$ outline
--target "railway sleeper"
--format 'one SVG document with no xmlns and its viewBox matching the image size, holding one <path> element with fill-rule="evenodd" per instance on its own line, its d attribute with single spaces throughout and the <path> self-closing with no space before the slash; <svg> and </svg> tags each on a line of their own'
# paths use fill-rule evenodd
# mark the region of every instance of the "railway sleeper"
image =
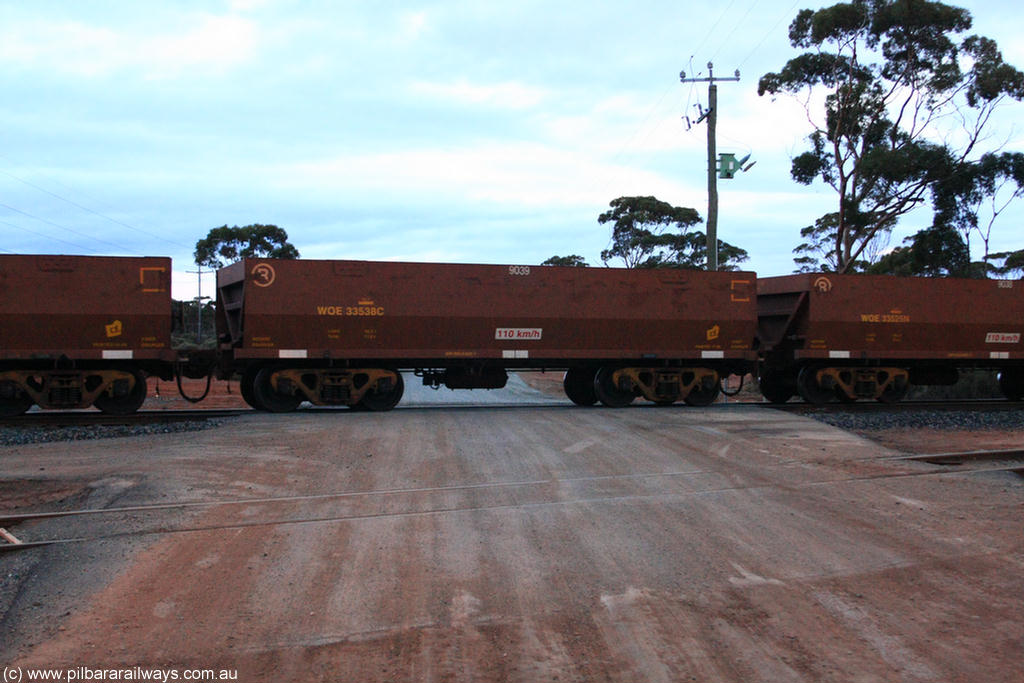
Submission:
<svg viewBox="0 0 1024 683">
<path fill-rule="evenodd" d="M 0 399 L 5 407 L 3 412 L 10 412 L 16 409 L 23 413 L 34 404 L 44 409 L 83 409 L 94 405 L 101 410 L 113 414 L 127 414 L 135 412 L 141 405 L 146 395 L 145 377 L 139 372 L 134 370 L 99 369 L 95 370 L 12 370 L 0 372 Z"/>
<path fill-rule="evenodd" d="M 848 367 L 827 367 L 818 369 L 815 373 L 818 386 L 827 391 L 832 391 L 840 401 L 854 401 L 860 399 L 873 399 L 888 403 L 897 402 L 905 396 L 910 386 L 908 371 L 902 368 L 892 367 L 874 367 L 870 368 Z"/>
<path fill-rule="evenodd" d="M 397 393 L 400 400 L 403 387 L 401 377 L 396 371 L 379 368 L 338 369 L 334 368 L 283 368 L 270 371 L 268 381 L 275 394 L 298 400 L 293 408 L 304 400 L 319 406 L 342 405 L 354 406 L 363 405 L 375 410 L 389 409 L 393 404 L 382 408 L 382 397 L 392 397 Z M 287 400 L 281 405 L 288 405 Z"/>
<path fill-rule="evenodd" d="M 611 374 L 612 384 L 622 392 L 627 393 L 631 392 L 657 404 L 666 405 L 682 400 L 691 405 L 707 405 L 714 401 L 718 394 L 720 379 L 718 372 L 709 368 L 693 367 L 627 367 L 614 370 Z"/>
</svg>

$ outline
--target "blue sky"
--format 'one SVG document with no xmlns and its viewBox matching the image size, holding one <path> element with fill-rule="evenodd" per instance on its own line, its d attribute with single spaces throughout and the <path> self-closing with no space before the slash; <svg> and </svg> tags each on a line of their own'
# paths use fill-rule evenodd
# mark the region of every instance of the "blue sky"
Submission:
<svg viewBox="0 0 1024 683">
<path fill-rule="evenodd" d="M 705 76 L 711 59 L 717 76 L 741 72 L 741 82 L 719 85 L 719 151 L 754 155 L 752 171 L 720 183 L 720 236 L 752 254 L 746 267 L 769 276 L 791 272 L 800 229 L 835 204 L 830 189 L 795 185 L 788 166 L 810 128 L 797 101 L 757 97 L 757 79 L 796 54 L 787 41 L 787 27 L 799 9 L 824 4 L 735 0 L 716 3 L 650 2 L 303 2 L 289 0 L 203 2 L 41 1 L 0 3 L 0 246 L 5 252 L 169 255 L 175 259 L 175 297 L 195 296 L 192 249 L 212 227 L 262 222 L 283 226 L 304 257 L 535 264 L 554 254 L 580 254 L 596 265 L 610 234 L 596 219 L 618 195 L 647 194 L 706 214 L 706 132 L 702 125 L 689 130 L 680 117 L 707 103 L 707 86 L 680 84 L 679 71 Z M 1007 60 L 1024 69 L 1024 17 L 1014 2 L 960 2 L 974 14 L 974 31 L 998 40 Z M 993 127 L 993 143 L 1024 150 L 1024 107 L 1015 103 L 1001 110 Z M 997 223 L 993 248 L 1020 248 L 1024 231 L 1010 214 Z M 905 222 L 892 245 L 928 221 Z"/>
</svg>

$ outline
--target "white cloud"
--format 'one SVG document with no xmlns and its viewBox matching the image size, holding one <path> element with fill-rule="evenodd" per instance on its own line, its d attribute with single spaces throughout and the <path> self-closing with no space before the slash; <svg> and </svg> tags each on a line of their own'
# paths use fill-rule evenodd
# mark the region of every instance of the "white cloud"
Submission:
<svg viewBox="0 0 1024 683">
<path fill-rule="evenodd" d="M 471 83 L 464 78 L 449 82 L 434 82 L 418 81 L 409 86 L 413 94 L 443 100 L 455 104 L 464 104 L 518 110 L 525 110 L 535 108 L 545 99 L 547 92 L 543 89 L 516 82 L 507 82 L 488 84 Z"/>
<path fill-rule="evenodd" d="M 121 27 L 117 30 L 75 21 L 8 23 L 0 33 L 0 63 L 6 63 L 14 67 L 35 66 L 55 72 L 91 77 L 107 76 L 119 72 L 140 70 L 148 77 L 163 77 L 176 75 L 183 71 L 199 67 L 216 72 L 222 72 L 246 62 L 252 58 L 259 43 L 259 30 L 257 24 L 241 17 L 198 14 L 187 17 L 177 31 L 141 32 L 134 27 Z"/>
<path fill-rule="evenodd" d="M 290 192 L 305 189 L 320 194 L 343 194 L 384 193 L 400 197 L 442 196 L 482 202 L 528 207 L 605 206 L 616 188 L 629 188 L 649 194 L 658 192 L 679 194 L 679 187 L 652 172 L 617 166 L 588 156 L 578 151 L 529 142 L 492 142 L 470 147 L 445 149 L 427 148 L 396 152 L 346 156 L 273 168 L 273 173 L 280 187 Z"/>
<path fill-rule="evenodd" d="M 400 37 L 409 40 L 415 39 L 421 36 L 428 27 L 427 13 L 424 11 L 408 11 L 400 14 L 398 18 L 399 30 Z"/>
<path fill-rule="evenodd" d="M 274 2 L 274 0 L 229 0 L 229 7 L 233 12 L 250 11 L 260 9 L 271 6 Z"/>
<path fill-rule="evenodd" d="M 174 73 L 184 68 L 199 66 L 227 69 L 244 63 L 251 59 L 259 42 L 258 26 L 252 21 L 236 16 L 204 16 L 189 30 L 183 33 L 158 36 L 149 43 L 149 47 L 137 45 L 140 54 L 151 70 Z"/>
</svg>

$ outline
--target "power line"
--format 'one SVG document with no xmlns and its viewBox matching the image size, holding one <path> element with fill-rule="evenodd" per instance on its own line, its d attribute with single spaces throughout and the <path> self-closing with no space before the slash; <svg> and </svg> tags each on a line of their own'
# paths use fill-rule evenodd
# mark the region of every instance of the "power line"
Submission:
<svg viewBox="0 0 1024 683">
<path fill-rule="evenodd" d="M 692 61 L 693 56 L 699 53 L 701 49 L 707 41 L 715 32 L 715 30 L 732 7 L 735 4 L 736 0 L 731 0 L 727 7 L 724 9 L 710 29 L 706 32 L 704 38 L 698 46 L 693 51 L 693 55 L 690 56 Z"/>
<path fill-rule="evenodd" d="M 732 30 L 724 40 L 709 61 L 713 62 L 724 47 L 730 43 L 736 32 L 753 10 L 758 4 L 759 0 L 754 0 L 741 19 L 733 24 Z"/>
<path fill-rule="evenodd" d="M 683 112 L 689 112 L 690 110 L 693 98 L 696 93 L 696 82 L 692 82 L 687 98 L 687 101 Z M 687 72 L 695 74 L 697 76 L 702 76 L 704 71 L 697 71 L 693 65 L 693 55 L 690 55 Z M 689 122 L 688 115 L 684 113 L 684 118 L 686 118 L 689 127 Z M 698 103 L 700 102 L 698 94 Z"/>
<path fill-rule="evenodd" d="M 139 255 L 143 255 L 135 250 L 118 245 L 95 237 L 87 234 L 34 215 L 3 203 L 0 203 L 1 207 L 52 226 L 80 236 L 115 248 L 120 251 L 124 251 Z"/>
<path fill-rule="evenodd" d="M 161 236 L 136 227 L 101 213 L 67 198 L 50 191 L 31 182 L 4 170 L 0 170 L 1 173 L 26 185 L 86 212 L 137 232 L 160 240 L 179 247 L 185 247 L 185 245 L 169 240 Z"/>
<path fill-rule="evenodd" d="M 644 118 L 639 125 L 630 136 L 623 144 L 619 150 L 612 158 L 613 162 L 617 160 L 646 126 L 656 110 L 660 107 L 662 103 L 672 90 L 675 85 L 670 83 L 665 89 L 657 101 L 649 110 Z M 644 142 L 650 134 L 649 129 L 643 140 Z"/>
<path fill-rule="evenodd" d="M 633 132 L 625 140 L 618 149 L 609 159 L 609 164 L 614 165 L 619 161 L 629 147 L 640 138 L 637 144 L 642 145 L 664 124 L 664 120 L 651 124 L 653 118 L 673 90 L 673 85 L 669 83 L 654 104 L 650 107 L 640 123 L 633 128 Z M 610 170 L 604 174 L 594 186 L 599 186 L 602 194 L 607 195 L 609 187 L 621 176 Z"/>
<path fill-rule="evenodd" d="M 131 230 L 165 242 L 174 246 L 191 249 L 190 246 L 168 239 L 160 234 L 143 229 L 112 217 L 38 185 L 9 171 L 0 170 L 5 175 L 26 185 L 86 212 Z M 35 169 L 33 172 L 48 180 L 53 184 L 57 185 L 73 192 L 81 192 Z M 25 165 L 0 152 L 0 158 L 12 165 L 23 168 Z"/>
<path fill-rule="evenodd" d="M 761 47 L 770 35 L 774 34 L 779 25 L 787 16 L 791 16 L 793 11 L 803 0 L 796 0 L 768 30 L 761 39 L 751 50 L 743 60 L 739 64 L 737 68 L 741 68 Z"/>
<path fill-rule="evenodd" d="M 94 253 L 98 253 L 97 250 L 75 243 L 50 236 L 6 221 L 0 220 L 0 223 L 47 239 L 51 241 L 67 244 L 76 248 Z M 12 254 L 16 252 L 8 252 Z"/>
</svg>

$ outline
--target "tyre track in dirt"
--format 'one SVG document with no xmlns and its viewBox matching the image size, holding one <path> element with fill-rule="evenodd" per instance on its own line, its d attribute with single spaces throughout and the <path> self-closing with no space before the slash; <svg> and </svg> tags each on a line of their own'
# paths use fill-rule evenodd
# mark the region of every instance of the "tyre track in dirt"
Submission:
<svg viewBox="0 0 1024 683">
<path fill-rule="evenodd" d="M 136 440 L 135 458 L 84 445 L 63 477 L 123 474 L 169 493 L 198 492 L 212 499 L 403 489 L 402 494 L 355 496 L 344 505 L 360 518 L 331 523 L 220 529 L 162 536 L 143 543 L 104 541 L 106 558 L 90 567 L 101 587 L 78 596 L 58 626 L 29 628 L 11 659 L 23 666 L 156 664 L 238 668 L 244 680 L 702 680 L 706 681 L 1013 680 L 1022 644 L 1022 486 L 1016 476 L 991 472 L 937 477 L 885 477 L 908 467 L 874 444 L 801 418 L 762 410 L 580 410 L 540 407 L 514 410 L 474 409 L 396 411 L 387 415 L 253 417 L 194 438 L 189 445 L 152 436 Z M 261 505 L 193 511 L 180 519 L 190 525 L 221 526 L 263 515 Z M 5 459 L 5 471 L 29 475 L 33 459 L 53 472 L 61 455 L 52 445 Z M 44 552 L 35 570 L 39 578 L 81 551 Z M 296 517 L 322 515 L 322 501 L 294 501 L 288 506 Z M 46 598 L 40 586 L 22 600 Z M 433 514 L 438 505 L 460 510 Z"/>
</svg>

